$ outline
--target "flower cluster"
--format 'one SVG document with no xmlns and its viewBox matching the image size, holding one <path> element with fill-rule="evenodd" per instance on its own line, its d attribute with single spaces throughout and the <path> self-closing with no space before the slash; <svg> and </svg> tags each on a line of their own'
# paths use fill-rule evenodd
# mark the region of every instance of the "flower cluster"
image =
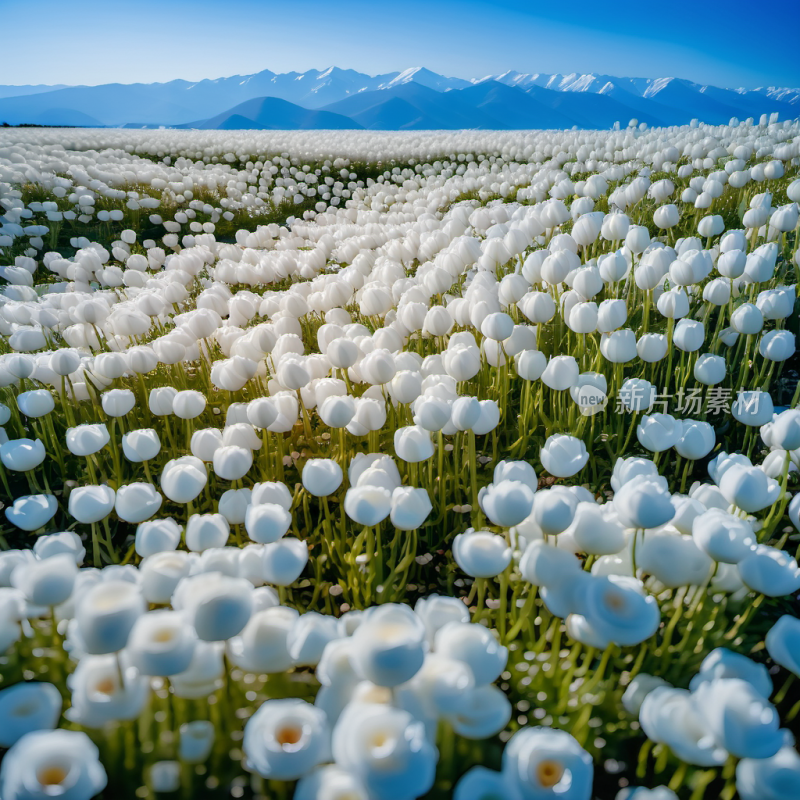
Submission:
<svg viewBox="0 0 800 800">
<path fill-rule="evenodd" d="M 508 651 L 486 627 L 470 622 L 467 606 L 456 598 L 434 595 L 418 600 L 415 607 L 390 603 L 336 617 L 310 611 L 302 614 L 282 604 L 244 548 L 210 548 L 200 555 L 163 550 L 143 558 L 140 567 L 76 568 L 85 553 L 67 533 L 40 538 L 41 552 L 7 551 L 0 562 L 13 588 L 4 588 L 4 628 L 17 630 L 48 615 L 66 635 L 64 646 L 75 666 L 68 680 L 70 704 L 63 714 L 69 722 L 90 730 L 142 718 L 153 704 L 153 693 L 168 685 L 174 703 L 212 695 L 226 680 L 227 663 L 252 676 L 281 674 L 293 669 L 314 668 L 319 687 L 313 704 L 301 698 L 268 698 L 247 720 L 242 737 L 245 768 L 267 779 L 298 780 L 298 797 L 317 797 L 329 780 L 346 785 L 354 796 L 364 798 L 417 798 L 432 788 L 438 756 L 436 742 L 438 724 L 445 720 L 460 737 L 479 740 L 496 735 L 507 726 L 513 710 L 505 694 L 493 684 L 506 668 Z M 106 782 L 96 749 L 82 732 L 54 730 L 62 714 L 62 696 L 53 684 L 29 682 L 0 690 L 0 717 L 3 721 L 2 746 L 11 748 L 0 769 L 3 798 L 23 798 L 31 785 L 37 797 L 68 789 L 73 797 L 92 797 Z M 588 796 L 592 770 L 590 756 L 565 732 L 553 741 L 531 730 L 517 734 L 506 753 L 508 779 L 533 792 L 538 784 L 557 785 L 573 760 L 580 774 L 580 797 Z M 214 728 L 199 721 L 182 725 L 177 756 L 190 764 L 204 759 L 213 745 Z M 533 773 L 525 765 L 542 757 L 556 765 Z M 519 754 L 513 748 L 526 741 Z"/>
<path fill-rule="evenodd" d="M 707 655 L 687 689 L 676 689 L 658 677 L 642 674 L 632 680 L 622 700 L 628 712 L 638 715 L 643 730 L 651 741 L 666 745 L 685 762 L 707 767 L 723 765 L 731 756 L 739 759 L 735 773 L 735 786 L 742 800 L 753 800 L 764 797 L 786 798 L 800 786 L 800 757 L 794 747 L 794 738 L 789 730 L 781 729 L 777 711 L 769 699 L 773 692 L 772 679 L 764 666 L 725 648 L 718 648 Z M 785 648 L 789 640 L 796 635 L 796 618 L 783 617 L 768 635 L 774 649 Z"/>
<path fill-rule="evenodd" d="M 799 712 L 800 624 L 797 619 L 800 449 L 797 286 L 800 273 L 800 123 L 761 120 L 714 127 L 506 133 L 242 132 L 8 129 L 0 140 L 0 700 L 0 793 L 3 799 L 129 797 L 182 790 L 261 798 L 291 791 L 298 800 L 504 797 L 514 800 L 662 797 L 792 800 L 800 761 L 787 732 Z"/>
</svg>

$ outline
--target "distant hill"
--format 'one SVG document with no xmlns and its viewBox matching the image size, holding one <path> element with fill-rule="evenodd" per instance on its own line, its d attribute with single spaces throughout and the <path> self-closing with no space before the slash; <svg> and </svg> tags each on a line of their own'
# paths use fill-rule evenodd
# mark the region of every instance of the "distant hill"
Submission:
<svg viewBox="0 0 800 800">
<path fill-rule="evenodd" d="M 68 108 L 48 108 L 27 121 L 35 124 L 45 126 L 53 125 L 58 126 L 85 127 L 102 127 L 102 123 L 94 117 L 80 111 Z"/>
<path fill-rule="evenodd" d="M 9 85 L 0 85 L 0 98 L 20 96 L 54 91 L 62 88 L 66 88 L 65 85 L 21 85 L 17 86 Z"/>
<path fill-rule="evenodd" d="M 358 129 L 362 126 L 348 117 L 325 110 L 310 110 L 284 100 L 272 97 L 250 99 L 210 119 L 176 126 L 182 128 L 191 128 L 225 130 L 261 129 L 265 130 Z"/>
</svg>

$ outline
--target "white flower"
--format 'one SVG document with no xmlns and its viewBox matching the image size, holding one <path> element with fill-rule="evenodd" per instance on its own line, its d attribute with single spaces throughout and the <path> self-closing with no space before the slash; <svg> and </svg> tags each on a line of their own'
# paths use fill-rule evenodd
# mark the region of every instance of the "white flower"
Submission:
<svg viewBox="0 0 800 800">
<path fill-rule="evenodd" d="M 4 509 L 5 515 L 9 522 L 26 531 L 34 531 L 42 527 L 54 517 L 58 509 L 58 503 L 55 496 L 47 494 L 39 494 L 37 495 L 26 495 L 15 498 L 12 504 Z"/>
<path fill-rule="evenodd" d="M 182 530 L 172 518 L 166 518 L 142 522 L 137 527 L 135 537 L 135 549 L 138 555 L 144 558 L 159 552 L 175 550 L 180 543 Z"/>
<path fill-rule="evenodd" d="M 193 419 L 199 416 L 204 410 L 206 406 L 206 398 L 201 392 L 193 390 L 178 391 L 174 397 L 172 405 L 174 414 L 182 420 Z"/>
<path fill-rule="evenodd" d="M 691 536 L 681 534 L 667 527 L 646 534 L 636 551 L 636 567 L 646 573 L 652 575 L 665 586 L 671 588 L 689 585 L 702 586 L 713 572 L 713 561 L 697 544 Z"/>
<path fill-rule="evenodd" d="M 653 461 L 643 458 L 630 457 L 628 458 L 618 458 L 614 465 L 610 483 L 613 491 L 618 492 L 621 486 L 631 480 L 638 475 L 652 476 L 654 477 L 658 475 L 658 471 Z"/>
<path fill-rule="evenodd" d="M 278 541 L 264 546 L 262 559 L 263 563 L 263 576 L 264 582 L 279 586 L 288 586 L 298 579 L 309 559 L 309 551 L 306 543 L 292 537 L 284 537 Z"/>
<path fill-rule="evenodd" d="M 428 653 L 421 668 L 409 682 L 399 691 L 404 698 L 407 692 L 413 694 L 425 708 L 427 713 L 437 717 L 456 714 L 462 706 L 464 694 L 474 688 L 475 680 L 471 669 L 465 662 L 436 653 Z"/>
<path fill-rule="evenodd" d="M 783 732 L 779 730 L 780 719 L 775 708 L 749 682 L 736 678 L 725 678 L 703 683 L 693 692 L 697 709 L 715 742 L 721 748 L 737 757 L 767 758 L 775 755 L 784 743 Z"/>
<path fill-rule="evenodd" d="M 153 516 L 159 509 L 163 501 L 161 496 L 152 484 L 140 482 L 128 484 L 120 487 L 117 491 L 115 501 L 115 511 L 122 520 L 132 523 L 139 523 Z"/>
<path fill-rule="evenodd" d="M 350 483 L 356 486 L 372 486 L 386 488 L 391 494 L 396 489 L 401 487 L 402 481 L 396 462 L 390 457 L 377 454 L 364 455 L 359 453 L 352 461 L 349 469 Z"/>
<path fill-rule="evenodd" d="M 768 477 L 763 471 L 756 467 L 735 464 L 726 470 L 719 480 L 719 486 L 720 490 L 728 502 L 749 513 L 755 513 L 771 505 L 777 501 L 781 493 L 781 488 L 778 482 Z"/>
<path fill-rule="evenodd" d="M 149 682 L 134 666 L 123 667 L 114 654 L 82 657 L 68 682 L 72 693 L 71 706 L 64 714 L 69 720 L 85 727 L 100 728 L 109 722 L 134 719 L 141 714 L 149 694 Z"/>
<path fill-rule="evenodd" d="M 649 693 L 655 689 L 662 686 L 669 686 L 668 682 L 659 677 L 640 672 L 632 678 L 622 697 L 622 703 L 627 712 L 638 717 L 642 703 Z"/>
<path fill-rule="evenodd" d="M 751 467 L 752 464 L 747 456 L 737 453 L 728 453 L 722 450 L 717 456 L 709 461 L 707 468 L 710 477 L 718 485 L 726 472 L 732 467 L 736 465 Z"/>
<path fill-rule="evenodd" d="M 114 508 L 116 497 L 114 489 L 106 485 L 90 485 L 77 487 L 71 491 L 69 495 L 68 508 L 70 515 L 80 522 L 87 524 L 95 523 L 105 518 Z"/>
<path fill-rule="evenodd" d="M 213 572 L 184 578 L 178 583 L 172 598 L 172 604 L 174 608 L 185 612 L 188 622 L 193 625 L 199 638 L 205 641 L 220 641 L 228 639 L 240 633 L 251 616 L 253 586 L 247 579 L 230 577 L 217 572 Z"/>
<path fill-rule="evenodd" d="M 728 756 L 727 752 L 716 744 L 695 704 L 692 694 L 688 691 L 667 686 L 653 688 L 642 701 L 639 713 L 639 720 L 643 730 L 649 739 L 657 743 L 666 744 L 682 760 L 690 764 L 708 767 L 718 766 L 724 763 Z"/>
<path fill-rule="evenodd" d="M 414 800 L 429 791 L 433 785 L 438 754 L 426 737 L 424 724 L 416 720 L 406 711 L 383 705 L 360 703 L 353 703 L 346 708 L 334 728 L 332 749 L 335 762 L 358 778 L 367 789 L 370 800 Z"/>
<path fill-rule="evenodd" d="M 34 544 L 33 553 L 40 559 L 46 559 L 62 553 L 66 553 L 72 556 L 78 566 L 82 565 L 86 554 L 86 550 L 79 535 L 73 531 L 65 531 L 57 533 L 40 536 Z"/>
<path fill-rule="evenodd" d="M 771 397 L 767 392 L 757 391 L 740 391 L 737 398 L 731 406 L 731 413 L 736 420 L 748 426 L 759 427 L 772 420 L 774 409 Z"/>
<path fill-rule="evenodd" d="M 250 488 L 246 487 L 239 489 L 230 489 L 226 491 L 220 496 L 218 504 L 218 511 L 227 521 L 231 525 L 243 524 L 245 520 L 246 510 L 250 502 L 252 492 Z"/>
<path fill-rule="evenodd" d="M 0 443 L 0 460 L 5 468 L 12 471 L 26 471 L 33 470 L 43 462 L 46 456 L 44 445 L 39 439 L 33 440 L 22 438 Z"/>
<path fill-rule="evenodd" d="M 106 773 L 99 759 L 99 751 L 84 732 L 63 730 L 30 732 L 17 742 L 4 757 L 0 770 L 0 795 L 6 800 L 27 800 L 31 798 L 58 797 L 62 800 L 89 800 L 105 788 L 107 781 Z"/>
<path fill-rule="evenodd" d="M 580 563 L 572 553 L 549 544 L 540 539 L 531 542 L 525 550 L 520 561 L 520 571 L 525 580 L 536 586 L 551 586 L 556 589 L 568 582 L 577 580 L 577 574 L 581 569 Z"/>
<path fill-rule="evenodd" d="M 56 728 L 61 715 L 62 703 L 61 694 L 53 684 L 41 682 L 21 682 L 0 691 L 0 747 L 9 748 L 25 735 L 32 732 Z"/>
<path fill-rule="evenodd" d="M 458 566 L 469 575 L 476 578 L 495 577 L 505 570 L 511 560 L 512 552 L 504 537 L 487 531 L 476 531 L 469 529 L 466 533 L 457 534 L 452 543 L 452 552 Z"/>
<path fill-rule="evenodd" d="M 427 648 L 425 627 L 420 619 L 407 605 L 387 604 L 369 609 L 352 637 L 353 646 L 352 657 L 355 668 L 362 678 L 380 686 L 393 687 L 410 680 L 422 666 Z"/>
<path fill-rule="evenodd" d="M 274 503 L 262 503 L 248 505 L 245 515 L 245 527 L 250 538 L 257 543 L 266 544 L 276 542 L 285 535 L 292 523 L 292 518 L 289 512 L 279 505 Z"/>
<path fill-rule="evenodd" d="M 367 790 L 356 776 L 334 764 L 330 764 L 319 767 L 309 774 L 299 780 L 295 789 L 294 800 L 370 800 Z"/>
<path fill-rule="evenodd" d="M 212 462 L 216 451 L 222 446 L 222 432 L 214 428 L 208 428 L 195 431 L 193 434 L 190 443 L 190 448 L 192 455 L 205 462 Z"/>
<path fill-rule="evenodd" d="M 295 780 L 304 776 L 320 764 L 329 760 L 330 748 L 330 732 L 324 713 L 301 699 L 271 699 L 264 702 L 258 710 L 247 722 L 244 729 L 243 748 L 249 769 L 268 779 L 281 780 Z"/>
<path fill-rule="evenodd" d="M 498 642 L 493 633 L 481 625 L 459 622 L 449 622 L 437 631 L 434 641 L 434 648 L 436 653 L 465 663 L 470 669 L 477 685 L 488 684 L 496 680 L 504 670 L 508 659 L 508 649 Z"/>
<path fill-rule="evenodd" d="M 80 456 L 89 456 L 96 453 L 108 444 L 110 440 L 110 435 L 104 422 L 96 424 L 83 424 L 67 430 L 66 443 L 69 450 L 74 454 Z"/>
<path fill-rule="evenodd" d="M 637 427 L 637 439 L 644 448 L 652 452 L 661 452 L 676 445 L 684 433 L 680 421 L 667 414 L 661 413 L 655 413 L 643 416 Z"/>
<path fill-rule="evenodd" d="M 426 460 L 434 454 L 434 447 L 429 432 L 420 426 L 411 426 L 397 429 L 394 434 L 394 446 L 398 457 L 404 461 L 414 463 Z"/>
<path fill-rule="evenodd" d="M 800 757 L 794 747 L 784 746 L 772 757 L 762 759 L 751 757 L 745 757 L 736 765 L 736 788 L 742 800 L 793 800 L 800 788 Z"/>
<path fill-rule="evenodd" d="M 571 615 L 567 622 L 568 631 L 572 637 L 592 646 L 604 649 L 611 641 L 624 647 L 638 644 L 653 635 L 658 628 L 661 617 L 659 606 L 655 598 L 645 593 L 641 581 L 625 576 L 611 575 L 607 577 L 593 577 L 583 584 L 579 601 L 580 614 Z"/>
<path fill-rule="evenodd" d="M 330 495 L 338 489 L 343 479 L 343 472 L 341 466 L 335 461 L 331 459 L 309 459 L 304 466 L 302 472 L 302 482 L 305 489 L 314 496 L 323 497 Z"/>
<path fill-rule="evenodd" d="M 550 388 L 557 391 L 567 389 L 576 384 L 578 380 L 580 370 L 575 357 L 563 355 L 552 357 L 548 363 L 541 376 L 542 382 Z"/>
<path fill-rule="evenodd" d="M 767 650 L 773 660 L 796 675 L 800 675 L 800 620 L 788 614 L 780 617 L 767 634 L 765 639 Z"/>
<path fill-rule="evenodd" d="M 87 653 L 98 655 L 117 652 L 125 647 L 131 630 L 136 621 L 146 610 L 146 603 L 137 585 L 121 579 L 117 580 L 112 579 L 103 581 L 91 587 L 77 603 L 74 621 L 75 631 L 79 636 L 82 649 Z"/>
<path fill-rule="evenodd" d="M 192 565 L 191 555 L 183 551 L 164 550 L 142 560 L 139 570 L 140 586 L 142 594 L 148 603 L 161 604 L 168 604 L 172 595 L 180 579 L 188 575 Z"/>
<path fill-rule="evenodd" d="M 769 698 L 773 690 L 772 680 L 766 667 L 739 653 L 721 647 L 713 650 L 704 658 L 699 670 L 692 679 L 689 685 L 690 691 L 695 691 L 701 684 L 722 679 L 739 679 L 747 681 L 765 699 Z"/>
<path fill-rule="evenodd" d="M 681 420 L 682 434 L 674 446 L 677 453 L 682 457 L 695 460 L 703 458 L 713 450 L 716 443 L 716 436 L 713 428 L 709 423 L 695 420 Z"/>
<path fill-rule="evenodd" d="M 30 604 L 34 606 L 52 607 L 63 603 L 72 593 L 77 573 L 77 567 L 74 556 L 70 553 L 64 552 L 45 559 L 26 561 L 17 566 L 12 573 L 11 580 L 12 585 L 23 593 Z"/>
<path fill-rule="evenodd" d="M 196 639 L 193 629 L 188 626 L 180 613 L 169 610 L 156 610 L 139 617 L 130 633 L 126 649 L 127 657 L 142 675 L 168 676 L 184 672 L 188 669 L 194 654 Z"/>
<path fill-rule="evenodd" d="M 526 485 L 534 492 L 537 490 L 538 484 L 537 477 L 534 468 L 526 461 L 511 461 L 501 460 L 495 467 L 493 474 L 493 483 L 499 483 L 504 480 L 519 481 Z"/>
<path fill-rule="evenodd" d="M 193 658 L 188 669 L 181 673 L 170 677 L 170 684 L 175 695 L 180 698 L 189 699 L 206 698 L 223 685 L 222 677 L 225 672 L 225 666 L 223 661 L 224 645 L 220 642 L 207 642 L 200 640 L 196 645 Z"/>
<path fill-rule="evenodd" d="M 621 551 L 625 544 L 624 529 L 616 515 L 613 504 L 607 504 L 600 506 L 593 502 L 578 502 L 571 524 L 564 530 L 565 534 L 572 537 L 581 552 L 597 555 L 615 554 Z"/>
<path fill-rule="evenodd" d="M 38 418 L 48 414 L 55 408 L 55 402 L 51 393 L 43 389 L 24 392 L 17 396 L 17 405 L 22 414 L 31 418 Z"/>
<path fill-rule="evenodd" d="M 695 517 L 691 528 L 693 538 L 700 548 L 716 561 L 734 564 L 744 559 L 757 543 L 753 529 L 747 521 L 741 518 L 727 513 L 720 509 L 710 509 Z"/>
<path fill-rule="evenodd" d="M 654 528 L 667 523 L 675 516 L 675 510 L 664 479 L 660 477 L 637 476 L 620 487 L 614 497 L 613 504 L 621 523 L 628 528 Z"/>
<path fill-rule="evenodd" d="M 396 487 L 392 493 L 390 518 L 393 525 L 400 530 L 416 530 L 423 524 L 432 510 L 432 505 L 426 489 L 407 486 Z"/>
<path fill-rule="evenodd" d="M 180 725 L 179 752 L 179 758 L 188 763 L 203 763 L 209 757 L 215 738 L 215 729 L 213 723 L 207 720 L 196 720 Z"/>
<path fill-rule="evenodd" d="M 223 445 L 216 449 L 213 455 L 213 463 L 214 471 L 219 478 L 232 481 L 241 479 L 247 474 L 253 463 L 253 454 L 249 449 L 233 445 Z"/>
<path fill-rule="evenodd" d="M 589 456 L 586 446 L 583 442 L 575 437 L 564 434 L 552 434 L 546 441 L 540 452 L 540 459 L 543 467 L 552 475 L 563 478 L 570 477 L 578 473 L 587 463 Z"/>
<path fill-rule="evenodd" d="M 293 609 L 279 606 L 262 610 L 254 613 L 240 634 L 228 640 L 226 644 L 229 659 L 243 670 L 253 673 L 281 673 L 291 668 L 293 661 L 288 649 L 288 636 L 300 615 Z"/>
<path fill-rule="evenodd" d="M 465 772 L 456 784 L 453 790 L 452 800 L 474 800 L 474 798 L 492 798 L 496 800 L 514 800 L 516 793 L 506 776 L 502 773 L 491 770 L 481 766 L 474 766 Z"/>
<path fill-rule="evenodd" d="M 469 610 L 462 600 L 452 597 L 443 596 L 434 594 L 418 599 L 414 607 L 415 612 L 421 619 L 426 628 L 428 643 L 432 644 L 437 631 L 450 622 L 470 622 Z"/>
<path fill-rule="evenodd" d="M 290 511 L 292 507 L 292 495 L 288 488 L 284 483 L 278 482 L 264 482 L 255 484 L 252 490 L 251 499 L 251 504 L 256 505 L 267 503 L 275 503 L 282 506 L 285 510 Z"/>
<path fill-rule="evenodd" d="M 593 767 L 591 757 L 567 731 L 539 727 L 521 729 L 512 736 L 503 752 L 503 773 L 523 800 L 541 800 L 557 797 L 567 800 L 589 800 L 592 791 Z"/>
<path fill-rule="evenodd" d="M 340 636 L 336 618 L 310 611 L 296 619 L 288 633 L 286 643 L 288 654 L 296 666 L 312 666 L 318 664 L 327 644 Z"/>
<path fill-rule="evenodd" d="M 537 493 L 534 498 L 532 519 L 544 535 L 557 535 L 564 531 L 573 523 L 578 504 L 578 499 L 576 495 L 564 486 L 554 486 Z"/>
<path fill-rule="evenodd" d="M 208 478 L 206 469 L 204 464 L 200 459 L 193 456 L 184 456 L 167 462 L 161 473 L 161 488 L 165 495 L 175 503 L 183 504 L 188 503 L 196 499 L 205 486 Z"/>
<path fill-rule="evenodd" d="M 534 501 L 534 493 L 528 485 L 519 481 L 505 479 L 496 483 L 492 483 L 479 492 L 479 502 L 484 512 L 493 524 L 504 527 L 511 527 L 521 522 L 531 513 Z"/>
<path fill-rule="evenodd" d="M 475 687 L 465 692 L 457 710 L 446 717 L 455 732 L 464 738 L 480 740 L 495 736 L 507 726 L 512 714 L 512 707 L 504 692 L 494 685 L 488 684 Z"/>
<path fill-rule="evenodd" d="M 230 526 L 227 519 L 220 513 L 216 514 L 194 514 L 188 518 L 185 534 L 186 545 L 191 551 L 200 552 L 211 548 L 224 547 L 230 535 Z"/>
<path fill-rule="evenodd" d="M 767 545 L 759 544 L 754 547 L 738 564 L 739 575 L 746 586 L 752 590 L 773 597 L 780 597 L 795 593 L 800 589 L 800 568 L 796 560 L 787 553 Z"/>
<path fill-rule="evenodd" d="M 360 525 L 369 526 L 377 525 L 390 514 L 392 497 L 388 489 L 378 486 L 360 485 L 349 488 L 345 494 L 344 509 L 348 516 Z"/>
</svg>

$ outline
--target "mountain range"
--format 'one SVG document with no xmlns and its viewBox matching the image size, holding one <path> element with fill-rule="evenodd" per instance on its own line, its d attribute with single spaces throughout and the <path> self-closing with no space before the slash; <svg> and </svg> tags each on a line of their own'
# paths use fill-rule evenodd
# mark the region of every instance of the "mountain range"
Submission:
<svg viewBox="0 0 800 800">
<path fill-rule="evenodd" d="M 718 88 L 677 78 L 629 78 L 595 74 L 550 74 L 507 72 L 468 80 L 443 76 L 422 67 L 375 76 L 333 66 L 323 71 L 276 73 L 266 70 L 255 74 L 195 82 L 176 80 L 165 83 L 82 86 L 0 86 L 0 122 L 97 127 L 172 127 L 232 130 L 237 129 L 368 129 L 379 130 L 474 129 L 608 128 L 617 122 L 625 126 L 631 118 L 657 126 L 684 124 L 695 118 L 713 125 L 777 112 L 781 119 L 800 117 L 800 88 L 766 87 L 751 90 Z"/>
</svg>

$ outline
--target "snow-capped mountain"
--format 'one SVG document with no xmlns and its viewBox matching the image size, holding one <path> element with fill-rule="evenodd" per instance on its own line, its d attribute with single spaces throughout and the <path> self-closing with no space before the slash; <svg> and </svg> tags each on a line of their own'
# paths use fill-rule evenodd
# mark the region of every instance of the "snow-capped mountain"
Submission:
<svg viewBox="0 0 800 800">
<path fill-rule="evenodd" d="M 800 104 L 800 89 L 787 88 L 783 87 L 761 87 L 752 91 L 779 101 L 791 104 Z M 741 88 L 735 91 L 743 94 L 749 91 Z"/>
<path fill-rule="evenodd" d="M 391 89 L 397 86 L 409 83 L 415 83 L 440 92 L 456 89 L 464 89 L 473 83 L 465 79 L 444 77 L 423 67 L 415 67 L 403 71 L 399 73 L 389 81 L 380 85 L 379 89 Z"/>
<path fill-rule="evenodd" d="M 271 97 L 309 111 L 326 111 L 351 118 L 355 126 L 377 129 L 432 128 L 606 127 L 616 121 L 624 125 L 632 118 L 655 125 L 683 124 L 694 118 L 717 124 L 776 112 L 784 119 L 800 115 L 800 88 L 764 87 L 755 90 L 718 88 L 672 77 L 652 79 L 589 73 L 557 74 L 508 72 L 471 79 L 444 76 L 422 67 L 372 76 L 351 69 L 332 68 L 278 74 L 267 69 L 258 73 L 195 82 L 176 80 L 164 83 L 61 87 L 28 87 L 0 86 L 0 122 L 19 123 L 119 126 L 128 124 L 176 126 L 203 119 L 209 123 L 264 126 L 271 109 L 279 116 L 273 121 L 315 126 L 334 119 L 325 115 L 305 115 L 274 103 L 258 104 L 257 120 L 233 110 L 249 101 Z M 223 122 L 233 115 L 236 122 Z"/>
</svg>

